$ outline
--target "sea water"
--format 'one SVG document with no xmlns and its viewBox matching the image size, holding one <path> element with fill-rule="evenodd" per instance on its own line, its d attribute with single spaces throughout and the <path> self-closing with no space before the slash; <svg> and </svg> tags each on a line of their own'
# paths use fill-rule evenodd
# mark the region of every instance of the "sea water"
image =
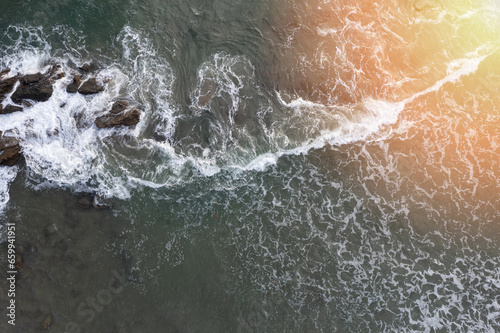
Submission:
<svg viewBox="0 0 500 333">
<path fill-rule="evenodd" d="M 0 204 L 2 224 L 17 223 L 17 243 L 25 261 L 18 279 L 18 320 L 14 332 L 32 332 L 49 314 L 53 320 L 50 330 L 57 332 L 495 332 L 500 330 L 500 147 L 500 113 L 498 108 L 500 83 L 499 23 L 500 7 L 496 1 L 361 1 L 353 2 L 306 0 L 238 1 L 53 1 L 0 2 L 0 69 L 11 67 L 10 75 L 43 72 L 56 62 L 67 75 L 55 83 L 51 99 L 0 118 L 0 131 L 14 131 L 22 144 L 23 161 L 14 168 L 0 167 Z M 141 107 L 141 121 L 133 128 L 98 129 L 93 122 L 121 98 Z M 97 63 L 96 78 L 106 84 L 103 93 L 87 96 L 65 92 L 77 67 L 90 62 Z M 113 210 L 81 209 L 75 202 L 88 193 L 113 202 Z M 0 327 L 12 330 L 4 320 Z"/>
</svg>

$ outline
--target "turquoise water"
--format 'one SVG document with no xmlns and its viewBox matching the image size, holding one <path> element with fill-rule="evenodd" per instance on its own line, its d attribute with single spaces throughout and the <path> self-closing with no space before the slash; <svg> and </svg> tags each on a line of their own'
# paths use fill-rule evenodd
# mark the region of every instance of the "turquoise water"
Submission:
<svg viewBox="0 0 500 333">
<path fill-rule="evenodd" d="M 496 7 L 464 2 L 457 5 L 388 2 L 354 3 L 303 1 L 70 1 L 0 1 L 0 67 L 25 74 L 44 70 L 51 63 L 60 63 L 67 77 L 55 83 L 52 99 L 0 118 L 0 130 L 15 130 L 22 144 L 24 159 L 14 168 L 0 167 L 1 221 L 17 223 L 17 242 L 24 261 L 18 280 L 16 328 L 1 320 L 2 332 L 34 332 L 49 314 L 53 319 L 48 331 L 59 332 L 495 332 L 500 330 L 500 226 L 500 184 L 498 86 L 500 77 Z M 135 128 L 97 129 L 92 122 L 116 100 L 124 98 L 142 108 L 141 122 Z M 106 85 L 103 93 L 86 97 L 64 91 L 77 67 L 92 61 L 99 67 L 91 74 Z M 111 210 L 82 209 L 76 202 L 88 192 L 109 199 L 114 204 Z M 3 288 L 0 301 L 8 302 Z"/>
</svg>

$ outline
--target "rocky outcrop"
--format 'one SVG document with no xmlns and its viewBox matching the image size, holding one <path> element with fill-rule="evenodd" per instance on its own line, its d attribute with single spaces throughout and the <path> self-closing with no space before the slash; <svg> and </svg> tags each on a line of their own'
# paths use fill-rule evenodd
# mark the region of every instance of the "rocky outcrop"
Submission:
<svg viewBox="0 0 500 333">
<path fill-rule="evenodd" d="M 85 73 L 88 73 L 93 72 L 98 70 L 98 65 L 94 62 L 89 62 L 91 63 L 86 63 L 79 67 L 77 68 L 81 71 Z"/>
<path fill-rule="evenodd" d="M 52 65 L 45 74 L 40 73 L 28 74 L 23 76 L 17 75 L 6 79 L 0 80 L 0 102 L 11 92 L 18 81 L 19 81 L 19 85 L 11 97 L 12 101 L 17 104 L 21 104 L 26 99 L 41 102 L 47 101 L 51 97 L 53 92 L 52 81 L 57 80 L 65 76 L 64 72 L 60 72 L 61 65 Z M 0 78 L 9 73 L 11 69 L 6 69 L 0 72 Z M 19 111 L 16 106 L 15 108 L 10 108 L 11 112 Z"/>
<path fill-rule="evenodd" d="M 81 76 L 79 75 L 74 75 L 73 80 L 67 87 L 66 90 L 69 93 L 77 93 L 79 88 L 81 84 Z"/>
<path fill-rule="evenodd" d="M 0 103 L 4 98 L 5 100 L 5 95 L 11 92 L 12 91 L 14 86 L 18 80 L 18 77 L 12 77 L 0 81 Z"/>
<path fill-rule="evenodd" d="M 20 151 L 21 149 L 18 140 L 13 136 L 0 132 L 0 165 L 12 166 L 16 164 L 20 156 Z"/>
<path fill-rule="evenodd" d="M 8 74 L 10 72 L 10 68 L 7 68 L 1 71 L 0 72 L 0 78 L 6 74 Z"/>
<path fill-rule="evenodd" d="M 22 85 L 27 85 L 31 84 L 36 83 L 43 79 L 45 77 L 40 73 L 36 73 L 34 74 L 28 74 L 24 76 L 20 77 L 19 81 L 20 81 Z"/>
<path fill-rule="evenodd" d="M 86 81 L 78 88 L 78 92 L 83 95 L 86 95 L 95 94 L 104 90 L 104 88 L 102 85 L 98 84 L 95 78 L 91 78 Z"/>
<path fill-rule="evenodd" d="M 112 106 L 110 113 L 115 114 L 117 114 L 125 110 L 129 107 L 129 103 L 126 101 L 116 101 Z"/>
<path fill-rule="evenodd" d="M 46 101 L 51 97 L 53 93 L 53 89 L 52 84 L 48 76 L 40 73 L 25 75 L 19 78 L 20 84 L 16 91 L 12 94 L 11 98 L 13 102 L 17 104 L 21 104 L 24 99 L 28 99 L 40 102 Z"/>
<path fill-rule="evenodd" d="M 57 64 L 53 64 L 48 70 L 46 75 L 52 79 L 53 80 L 58 80 L 66 76 L 64 72 L 60 72 L 61 68 L 61 65 Z"/>
<path fill-rule="evenodd" d="M 127 109 L 129 108 L 128 102 L 124 101 L 116 101 L 113 105 L 109 113 L 99 117 L 95 120 L 95 123 L 98 128 L 106 128 L 126 126 L 132 126 L 138 123 L 140 119 L 140 112 L 138 108 Z"/>
<path fill-rule="evenodd" d="M 15 112 L 22 111 L 23 109 L 22 107 L 18 106 L 10 105 L 10 104 L 5 107 L 2 107 L 1 103 L 0 106 L 0 114 L 7 114 Z"/>
</svg>

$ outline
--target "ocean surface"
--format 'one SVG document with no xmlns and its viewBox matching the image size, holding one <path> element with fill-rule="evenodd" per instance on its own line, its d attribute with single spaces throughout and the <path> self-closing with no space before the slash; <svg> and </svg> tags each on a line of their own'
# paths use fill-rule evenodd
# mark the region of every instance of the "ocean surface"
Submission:
<svg viewBox="0 0 500 333">
<path fill-rule="evenodd" d="M 51 319 L 47 332 L 449 332 L 500 332 L 500 2 L 496 0 L 356 0 L 230 0 L 98 0 L 0 0 L 0 69 L 11 68 L 10 75 L 42 72 L 59 63 L 67 76 L 56 82 L 51 99 L 0 117 L 0 131 L 14 130 L 21 143 L 23 158 L 16 167 L 0 166 L 0 233 L 6 238 L 6 222 L 17 225 L 16 244 L 24 260 L 17 281 L 15 327 L 6 323 L 6 282 L 0 286 L 0 332 L 37 332 Z M 98 129 L 93 122 L 118 99 L 127 99 L 142 110 L 140 123 L 131 128 Z M 106 87 L 102 93 L 86 96 L 65 92 L 78 66 L 94 63 L 94 76 Z M 76 202 L 88 193 L 114 204 L 111 210 L 83 209 Z M 3 245 L 1 277 L 5 282 L 7 245 Z"/>
</svg>

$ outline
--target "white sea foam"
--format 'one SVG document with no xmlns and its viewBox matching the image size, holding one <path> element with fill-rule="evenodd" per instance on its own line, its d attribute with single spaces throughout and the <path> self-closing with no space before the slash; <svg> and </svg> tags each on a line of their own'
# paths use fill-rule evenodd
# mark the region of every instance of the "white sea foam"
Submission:
<svg viewBox="0 0 500 333">
<path fill-rule="evenodd" d="M 47 102 L 37 103 L 23 111 L 1 116 L 0 131 L 14 130 L 18 134 L 29 171 L 28 175 L 36 186 L 54 186 L 68 187 L 78 191 L 95 191 L 102 195 L 129 198 L 131 189 L 138 185 L 158 187 L 185 181 L 186 170 L 193 167 L 203 176 L 212 176 L 224 169 L 251 170 L 261 171 L 276 163 L 280 156 L 305 153 L 328 145 L 340 145 L 370 139 L 379 139 L 388 134 L 407 104 L 418 98 L 477 70 L 478 66 L 492 51 L 481 49 L 449 64 L 447 75 L 430 87 L 400 102 L 390 102 L 368 98 L 359 104 L 340 106 L 319 104 L 299 98 L 287 99 L 277 92 L 275 97 L 280 107 L 273 106 L 273 99 L 262 92 L 255 76 L 255 70 L 248 58 L 221 53 L 214 54 L 212 59 L 202 64 L 198 71 L 198 82 L 191 94 L 195 123 L 202 121 L 208 134 L 208 143 L 203 143 L 204 137 L 182 138 L 177 148 L 172 143 L 180 114 L 173 97 L 174 74 L 168 63 L 157 54 L 150 41 L 140 33 L 126 26 L 117 38 L 123 49 L 122 58 L 97 73 L 97 80 L 107 82 L 105 91 L 92 97 L 66 93 L 65 88 L 71 79 L 70 75 L 56 82 L 53 95 Z M 80 51 L 68 49 L 61 58 L 54 56 L 50 44 L 43 39 L 44 33 L 41 29 L 11 27 L 12 45 L 2 47 L 1 67 L 11 67 L 13 73 L 27 74 L 48 70 L 49 63 L 58 62 L 66 73 L 72 73 L 70 61 L 82 65 L 86 59 L 79 58 Z M 143 109 L 140 124 L 133 129 L 110 129 L 98 130 L 93 124 L 94 119 L 110 108 L 114 100 L 125 97 Z M 125 150 L 135 155 L 145 150 L 162 157 L 154 161 L 129 158 Z M 158 142 L 144 137 L 145 133 L 153 131 L 166 137 L 166 141 Z M 6 185 L 2 188 L 3 206 L 8 200 Z M 125 142 L 117 138 L 125 134 L 129 137 Z M 203 110 L 209 110 L 204 121 Z M 31 46 L 32 41 L 38 46 Z"/>
<path fill-rule="evenodd" d="M 0 215 L 2 214 L 10 198 L 9 191 L 9 186 L 11 182 L 15 179 L 18 171 L 17 167 L 0 166 Z"/>
</svg>

